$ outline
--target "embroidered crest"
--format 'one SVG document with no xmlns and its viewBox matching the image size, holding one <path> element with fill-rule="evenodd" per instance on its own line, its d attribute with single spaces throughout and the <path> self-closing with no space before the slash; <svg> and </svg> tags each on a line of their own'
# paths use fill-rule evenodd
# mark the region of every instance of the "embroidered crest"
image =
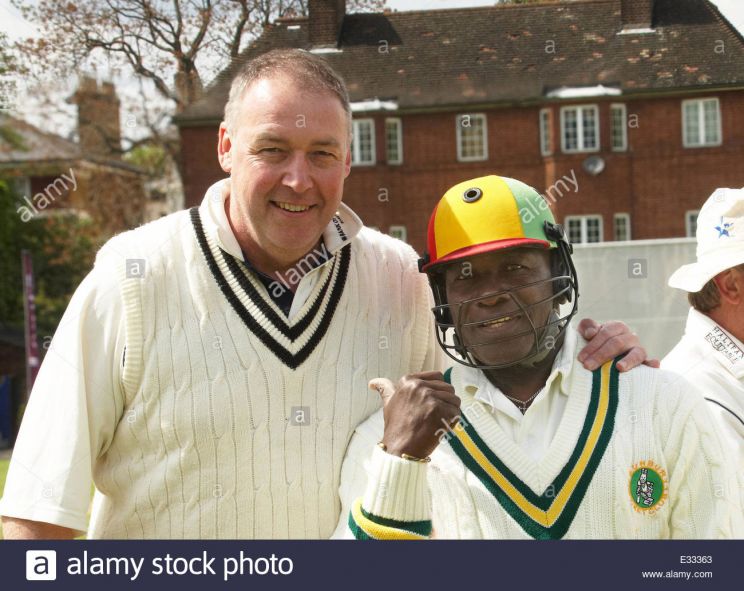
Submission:
<svg viewBox="0 0 744 591">
<path fill-rule="evenodd" d="M 650 460 L 640 462 L 634 465 L 630 472 L 629 491 L 633 504 L 633 508 L 639 512 L 655 513 L 666 501 L 668 494 L 668 483 L 665 470 Z"/>
</svg>

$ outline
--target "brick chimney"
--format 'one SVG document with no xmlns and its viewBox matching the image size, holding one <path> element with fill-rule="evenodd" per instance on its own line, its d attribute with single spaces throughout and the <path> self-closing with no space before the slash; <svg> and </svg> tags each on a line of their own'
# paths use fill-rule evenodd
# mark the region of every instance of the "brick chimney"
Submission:
<svg viewBox="0 0 744 591">
<path fill-rule="evenodd" d="M 309 20 L 309 37 L 312 45 L 318 47 L 337 47 L 342 24 L 346 8 L 346 0 L 309 0 L 308 4 Z"/>
<path fill-rule="evenodd" d="M 78 131 L 80 144 L 83 154 L 109 158 L 119 158 L 121 154 L 120 101 L 116 93 L 114 85 L 109 82 L 103 82 L 99 84 L 95 78 L 85 76 L 81 78 L 77 91 L 71 98 L 71 102 L 77 105 L 78 113 Z"/>
<path fill-rule="evenodd" d="M 652 28 L 653 20 L 654 0 L 621 0 L 621 19 L 623 29 L 633 29 Z"/>
</svg>

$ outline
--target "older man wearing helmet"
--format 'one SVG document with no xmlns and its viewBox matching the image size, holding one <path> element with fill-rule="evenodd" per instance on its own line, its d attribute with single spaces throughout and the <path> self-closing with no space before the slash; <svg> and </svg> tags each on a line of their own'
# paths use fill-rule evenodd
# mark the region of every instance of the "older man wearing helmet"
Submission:
<svg viewBox="0 0 744 591">
<path fill-rule="evenodd" d="M 429 278 L 436 303 L 434 313 L 440 344 L 456 363 L 443 374 L 431 372 L 403 377 L 396 385 L 386 379 L 371 382 L 383 398 L 383 409 L 358 428 L 348 450 L 342 474 L 341 495 L 349 510 L 348 522 L 340 523 L 336 533 L 358 538 L 399 539 L 429 537 L 546 539 L 577 538 L 724 538 L 742 535 L 740 499 L 717 494 L 721 484 L 732 478 L 705 401 L 686 382 L 665 371 L 642 367 L 620 374 L 614 360 L 591 372 L 576 360 L 583 340 L 568 323 L 577 310 L 578 284 L 568 241 L 539 193 L 515 179 L 487 175 L 451 187 L 438 204 L 429 223 L 428 250 L 419 267 Z"/>
<path fill-rule="evenodd" d="M 739 472 L 744 476 L 744 190 L 717 189 L 703 206 L 698 217 L 697 231 L 697 262 L 680 267 L 669 279 L 669 286 L 686 291 L 691 305 L 684 335 L 678 344 L 663 360 L 663 367 L 678 373 L 696 385 L 704 395 L 725 439 L 737 451 Z"/>
</svg>

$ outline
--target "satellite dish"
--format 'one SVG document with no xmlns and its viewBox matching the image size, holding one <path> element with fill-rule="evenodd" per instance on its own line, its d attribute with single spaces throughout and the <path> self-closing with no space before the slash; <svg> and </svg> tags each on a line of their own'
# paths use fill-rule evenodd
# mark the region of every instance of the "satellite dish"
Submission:
<svg viewBox="0 0 744 591">
<path fill-rule="evenodd" d="M 603 158 L 599 156 L 590 156 L 584 160 L 582 165 L 584 170 L 589 174 L 593 176 L 599 175 L 603 171 L 605 167 L 605 162 Z"/>
</svg>

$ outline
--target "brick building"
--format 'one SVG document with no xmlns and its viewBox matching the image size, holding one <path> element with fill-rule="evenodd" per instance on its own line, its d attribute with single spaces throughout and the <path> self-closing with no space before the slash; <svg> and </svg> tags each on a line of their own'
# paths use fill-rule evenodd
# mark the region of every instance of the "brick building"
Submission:
<svg viewBox="0 0 744 591">
<path fill-rule="evenodd" d="M 119 114 L 119 100 L 111 83 L 99 83 L 93 79 L 84 77 L 70 102 L 77 105 L 79 142 L 72 142 L 58 135 L 45 132 L 29 123 L 6 114 L 0 114 L 0 179 L 10 182 L 21 199 L 19 211 L 39 215 L 54 213 L 71 213 L 92 218 L 105 237 L 136 226 L 144 221 L 144 212 L 148 204 L 144 184 L 146 179 L 143 171 L 122 160 Z"/>
<path fill-rule="evenodd" d="M 675 237 L 694 234 L 696 211 L 716 186 L 744 186 L 744 39 L 709 0 L 588 0 L 380 14 L 345 14 L 344 0 L 309 0 L 309 18 L 278 21 L 207 89 L 202 99 L 176 117 L 182 143 L 186 205 L 195 205 L 211 183 L 224 176 L 216 159 L 216 137 L 232 75 L 243 60 L 275 47 L 298 47 L 322 54 L 346 80 L 353 101 L 354 121 L 353 170 L 346 183 L 344 200 L 370 225 L 403 238 L 422 250 L 428 213 L 446 188 L 464 178 L 493 173 L 516 177 L 543 191 L 574 242 Z"/>
</svg>

